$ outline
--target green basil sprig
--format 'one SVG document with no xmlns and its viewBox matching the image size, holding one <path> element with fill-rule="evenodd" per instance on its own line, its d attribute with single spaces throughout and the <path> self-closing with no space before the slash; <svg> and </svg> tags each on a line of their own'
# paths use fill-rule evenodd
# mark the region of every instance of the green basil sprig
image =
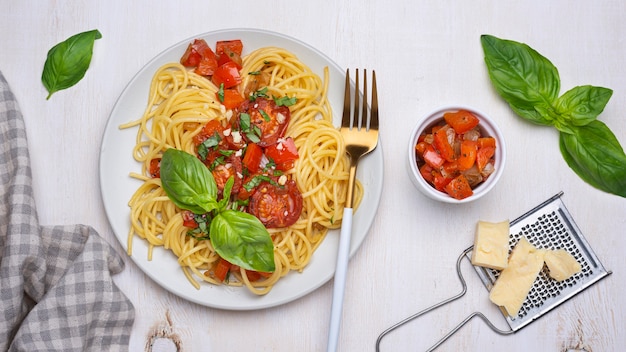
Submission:
<svg viewBox="0 0 626 352">
<path fill-rule="evenodd" d="M 53 93 L 71 87 L 80 81 L 84 76 L 90 64 L 92 58 L 94 42 L 102 37 L 101 33 L 97 30 L 92 30 L 77 34 L 60 43 L 51 48 L 48 52 L 42 75 L 42 82 L 49 93 L 46 99 L 47 101 Z"/>
<path fill-rule="evenodd" d="M 560 95 L 560 79 L 558 71 L 551 62 L 526 44 L 497 38 L 489 35 L 481 35 L 481 42 L 490 79 L 496 90 L 517 115 L 535 124 L 553 126 L 559 131 L 559 144 L 562 155 L 570 168 L 583 180 L 592 186 L 603 191 L 626 198 L 626 155 L 618 140 L 609 128 L 596 118 L 603 111 L 613 92 L 611 89 L 586 85 L 576 87 Z"/>
<path fill-rule="evenodd" d="M 186 152 L 171 148 L 164 152 L 160 165 L 160 174 L 162 186 L 168 196 L 179 208 L 189 210 L 196 214 L 211 213 L 209 229 L 209 235 L 212 246 L 219 255 L 226 260 L 245 269 L 271 273 L 275 270 L 274 255 L 274 246 L 268 231 L 259 219 L 250 214 L 229 208 L 229 199 L 234 181 L 231 177 L 225 185 L 222 200 L 217 200 L 217 186 L 211 173 L 205 165 L 196 157 Z"/>
</svg>

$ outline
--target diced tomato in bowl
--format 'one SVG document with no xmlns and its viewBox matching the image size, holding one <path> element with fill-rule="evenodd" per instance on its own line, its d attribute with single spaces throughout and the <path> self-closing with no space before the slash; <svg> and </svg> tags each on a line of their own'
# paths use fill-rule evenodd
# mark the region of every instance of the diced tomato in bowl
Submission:
<svg viewBox="0 0 626 352">
<path fill-rule="evenodd" d="M 409 143 L 408 158 L 408 167 L 411 181 L 423 194 L 432 199 L 450 203 L 466 203 L 480 198 L 491 190 L 499 180 L 504 169 L 506 157 L 506 146 L 501 132 L 491 117 L 475 109 L 463 106 L 450 106 L 438 109 L 426 115 L 413 129 Z"/>
</svg>

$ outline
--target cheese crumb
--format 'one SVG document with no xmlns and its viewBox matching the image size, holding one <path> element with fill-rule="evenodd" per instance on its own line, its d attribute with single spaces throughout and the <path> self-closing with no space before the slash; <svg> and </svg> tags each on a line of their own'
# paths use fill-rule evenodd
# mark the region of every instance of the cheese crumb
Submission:
<svg viewBox="0 0 626 352">
<path fill-rule="evenodd" d="M 241 133 L 238 131 L 232 131 L 231 134 L 233 138 L 233 142 L 236 143 L 240 143 L 242 139 Z"/>
<path fill-rule="evenodd" d="M 498 270 L 502 270 L 507 267 L 508 260 L 509 240 L 509 229 L 510 231 L 509 220 L 497 223 L 481 221 L 478 222 L 475 235 L 474 247 L 472 253 L 471 261 L 473 265 L 490 268 Z"/>
</svg>

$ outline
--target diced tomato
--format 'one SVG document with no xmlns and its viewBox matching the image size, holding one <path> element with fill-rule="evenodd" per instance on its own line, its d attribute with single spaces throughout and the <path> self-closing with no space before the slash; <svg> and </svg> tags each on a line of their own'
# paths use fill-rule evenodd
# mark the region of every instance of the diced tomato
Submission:
<svg viewBox="0 0 626 352">
<path fill-rule="evenodd" d="M 288 137 L 283 139 L 279 139 L 275 144 L 268 146 L 265 150 L 265 154 L 269 160 L 273 160 L 276 165 L 276 169 L 283 171 L 289 170 L 294 167 L 295 162 L 299 157 L 297 148 L 294 141 L 292 137 Z"/>
<path fill-rule="evenodd" d="M 444 164 L 445 160 L 434 148 L 432 145 L 427 145 L 425 150 L 423 154 L 423 158 L 425 162 L 435 169 L 439 168 Z"/>
<path fill-rule="evenodd" d="M 457 134 L 462 134 L 470 130 L 475 127 L 479 124 L 479 119 L 474 115 L 470 112 L 465 110 L 460 110 L 456 112 L 448 112 L 444 113 L 444 119 L 448 125 L 449 125 L 454 129 Z"/>
<path fill-rule="evenodd" d="M 159 158 L 155 158 L 150 161 L 149 173 L 152 178 L 160 178 L 160 163 L 161 159 Z"/>
<path fill-rule="evenodd" d="M 419 141 L 416 145 L 416 149 L 417 155 L 422 156 L 426 148 L 427 144 L 427 143 L 423 141 Z"/>
<path fill-rule="evenodd" d="M 196 48 L 194 48 L 193 44 L 189 44 L 185 52 L 181 58 L 180 63 L 186 67 L 195 67 L 200 63 L 201 57 L 200 53 L 198 52 Z"/>
<path fill-rule="evenodd" d="M 258 171 L 263 155 L 263 149 L 255 143 L 249 143 L 246 149 L 243 159 L 242 158 L 243 167 L 250 171 L 251 173 L 255 173 Z"/>
<path fill-rule="evenodd" d="M 235 40 L 229 40 L 217 41 L 216 44 L 216 52 L 218 55 L 224 52 L 224 49 L 228 49 L 237 54 L 241 56 L 243 51 L 243 44 L 241 40 L 237 39 Z"/>
<path fill-rule="evenodd" d="M 260 280 L 262 278 L 267 278 L 271 276 L 273 274 L 269 273 L 256 271 L 249 270 L 246 270 L 245 272 L 248 279 L 248 280 L 252 282 Z"/>
<path fill-rule="evenodd" d="M 461 171 L 467 170 L 471 168 L 474 164 L 476 160 L 477 148 L 477 142 L 469 140 L 462 140 L 460 148 L 460 154 L 457 160 L 458 168 Z"/>
<path fill-rule="evenodd" d="M 493 156 L 495 153 L 495 148 L 493 147 L 486 147 L 478 149 L 476 159 L 477 166 L 480 172 L 481 171 L 482 171 L 489 161 Z"/>
<path fill-rule="evenodd" d="M 193 43 L 189 44 L 188 48 L 181 58 L 181 64 L 187 67 L 195 67 L 195 72 L 200 75 L 207 76 L 212 76 L 217 66 L 217 57 L 213 51 L 203 39 L 195 39 Z"/>
<path fill-rule="evenodd" d="M 224 90 L 235 86 L 241 82 L 241 77 L 239 73 L 239 69 L 235 63 L 231 61 L 224 64 L 216 68 L 213 73 L 212 77 L 212 81 L 215 85 L 219 87 L 223 84 Z"/>
<path fill-rule="evenodd" d="M 214 278 L 222 283 L 225 279 L 231 268 L 232 264 L 221 257 L 216 264 L 213 270 Z"/>
<path fill-rule="evenodd" d="M 447 126 L 446 128 L 442 128 L 438 130 L 434 133 L 434 138 L 433 145 L 439 152 L 442 157 L 447 161 L 453 161 L 455 157 L 453 148 L 448 139 L 447 132 L 449 128 Z"/>
<path fill-rule="evenodd" d="M 428 182 L 432 184 L 434 182 L 433 169 L 430 165 L 426 164 L 423 164 L 419 169 L 420 173 L 424 179 Z"/>
<path fill-rule="evenodd" d="M 223 100 L 219 97 L 219 93 L 216 94 L 221 103 L 228 109 L 233 109 L 238 107 L 246 99 L 235 89 L 223 89 Z"/>
<path fill-rule="evenodd" d="M 195 217 L 193 212 L 187 210 L 183 210 L 181 213 L 183 220 L 183 226 L 193 229 L 194 229 L 198 227 L 198 223 L 195 221 Z"/>
<path fill-rule="evenodd" d="M 240 55 L 228 48 L 224 48 L 222 53 L 217 52 L 218 58 L 218 66 L 222 66 L 228 62 L 232 62 L 236 65 L 238 69 L 241 69 L 243 65 L 243 61 Z"/>
<path fill-rule="evenodd" d="M 478 141 L 478 148 L 489 147 L 496 147 L 496 142 L 495 138 L 491 137 L 479 137 L 477 143 Z"/>
<path fill-rule="evenodd" d="M 442 169 L 442 173 L 444 173 L 449 176 L 449 175 L 453 175 L 457 173 L 458 169 L 458 165 L 457 161 L 447 161 L 443 164 Z"/>
<path fill-rule="evenodd" d="M 445 191 L 452 197 L 459 200 L 466 198 L 474 194 L 468 181 L 465 176 L 461 174 L 458 176 L 445 186 Z"/>
<path fill-rule="evenodd" d="M 453 179 L 452 177 L 447 177 L 443 175 L 438 171 L 433 171 L 433 184 L 436 189 L 443 192 L 445 188 Z"/>
<path fill-rule="evenodd" d="M 256 174 L 250 174 L 244 177 L 239 193 L 237 195 L 238 199 L 243 200 L 248 200 L 256 191 L 258 187 L 254 187 L 247 189 L 247 185 L 258 176 L 260 176 L 260 172 Z"/>
<path fill-rule="evenodd" d="M 205 125 L 201 131 L 193 137 L 194 144 L 197 146 L 201 144 L 209 138 L 214 137 L 217 133 L 217 135 L 221 141 L 224 137 L 224 133 L 223 135 L 224 128 L 218 120 L 209 120 Z"/>
</svg>

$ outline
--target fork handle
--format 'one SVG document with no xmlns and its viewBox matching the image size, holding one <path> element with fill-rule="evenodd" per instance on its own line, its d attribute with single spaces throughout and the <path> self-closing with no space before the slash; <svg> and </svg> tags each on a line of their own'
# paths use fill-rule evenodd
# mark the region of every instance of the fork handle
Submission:
<svg viewBox="0 0 626 352">
<path fill-rule="evenodd" d="M 342 310 L 344 297 L 347 269 L 349 258 L 351 239 L 351 233 L 353 212 L 353 208 L 344 208 L 340 235 L 336 269 L 334 277 L 333 296 L 332 302 L 327 352 L 335 352 L 337 347 L 342 316 Z"/>
</svg>

